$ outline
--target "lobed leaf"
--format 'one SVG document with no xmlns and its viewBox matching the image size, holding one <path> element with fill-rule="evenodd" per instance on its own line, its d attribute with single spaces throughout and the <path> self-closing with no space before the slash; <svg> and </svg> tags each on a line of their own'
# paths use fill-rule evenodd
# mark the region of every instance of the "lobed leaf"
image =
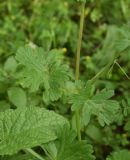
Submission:
<svg viewBox="0 0 130 160">
<path fill-rule="evenodd" d="M 62 63 L 63 57 L 62 53 L 60 50 L 44 51 L 44 49 L 40 48 L 21 47 L 18 51 L 16 55 L 16 58 L 23 67 L 20 73 L 19 78 L 21 83 L 23 87 L 27 87 L 28 88 L 32 91 L 37 91 L 41 85 L 42 86 L 43 86 L 45 90 L 43 93 L 43 98 L 45 102 L 57 100 L 58 98 L 62 96 L 64 85 L 67 80 L 68 80 L 69 74 L 67 65 L 63 65 Z"/>
<path fill-rule="evenodd" d="M 100 124 L 103 126 L 106 124 L 108 125 L 115 120 L 115 116 L 119 111 L 120 107 L 118 102 L 114 100 L 110 100 L 109 98 L 110 98 L 114 95 L 114 91 L 105 89 L 99 92 L 95 95 L 92 96 L 92 93 L 93 87 L 91 83 L 87 83 L 83 88 L 81 88 L 79 92 L 75 94 L 71 97 L 72 109 L 73 110 L 80 109 L 81 107 L 81 120 L 83 125 L 87 125 L 89 122 L 92 115 L 96 115 Z"/>
</svg>

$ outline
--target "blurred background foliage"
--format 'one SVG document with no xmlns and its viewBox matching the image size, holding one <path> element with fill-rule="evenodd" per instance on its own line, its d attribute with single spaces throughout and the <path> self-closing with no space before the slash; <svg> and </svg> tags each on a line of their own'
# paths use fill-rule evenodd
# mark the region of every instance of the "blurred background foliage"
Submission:
<svg viewBox="0 0 130 160">
<path fill-rule="evenodd" d="M 84 138 L 93 144 L 97 159 L 102 160 L 113 150 L 124 149 L 130 149 L 129 139 L 130 141 L 130 109 L 129 111 L 130 103 L 130 84 L 128 75 L 130 75 L 129 71 L 130 69 L 130 27 L 129 23 L 130 17 L 130 0 L 87 0 L 85 12 L 85 24 L 84 29 L 82 50 L 80 74 L 81 72 L 81 79 L 86 80 L 90 79 L 110 62 L 113 62 L 112 67 L 96 82 L 99 89 L 104 88 L 114 89 L 116 94 L 115 98 L 119 101 L 122 106 L 122 111 L 124 112 L 124 116 L 119 119 L 115 124 L 102 128 L 96 123 L 96 119 L 93 119 L 89 126 L 83 130 Z M 40 46 L 47 50 L 54 48 L 60 49 L 64 52 L 64 56 L 67 62 L 71 67 L 73 73 L 75 66 L 75 59 L 74 61 L 79 25 L 80 10 L 79 3 L 75 0 L 9 0 L 0 0 L 0 112 L 11 107 L 9 106 L 18 107 L 24 105 L 31 104 L 35 105 L 43 103 L 40 91 L 36 94 L 24 90 L 19 86 L 15 75 L 17 64 L 14 56 L 19 46 L 28 45 L 32 47 Z M 62 98 L 60 100 L 48 106 L 67 116 L 69 112 L 69 107 Z"/>
</svg>

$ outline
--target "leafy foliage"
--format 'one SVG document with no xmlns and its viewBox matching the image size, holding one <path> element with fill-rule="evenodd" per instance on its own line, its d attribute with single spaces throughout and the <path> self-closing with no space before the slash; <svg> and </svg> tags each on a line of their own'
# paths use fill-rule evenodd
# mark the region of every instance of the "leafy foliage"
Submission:
<svg viewBox="0 0 130 160">
<path fill-rule="evenodd" d="M 46 101 L 52 100 L 53 101 L 58 99 L 63 94 L 63 90 L 65 83 L 68 79 L 68 67 L 65 65 L 61 64 L 61 63 L 63 59 L 61 51 L 55 50 L 54 50 L 47 52 L 45 51 L 41 48 L 36 48 L 34 49 L 29 47 L 25 47 L 19 49 L 16 55 L 16 59 L 20 62 L 19 63 L 23 65 L 24 67 L 21 72 L 19 76 L 22 86 L 30 88 L 31 91 L 36 91 L 39 89 L 40 85 L 43 85 L 45 90 L 45 91 L 43 94 L 43 99 Z"/>
<path fill-rule="evenodd" d="M 85 125 L 87 125 L 89 122 L 92 114 L 97 116 L 99 122 L 103 127 L 105 123 L 108 125 L 115 120 L 115 116 L 119 111 L 120 107 L 118 102 L 114 100 L 110 100 L 110 99 L 114 94 L 115 93 L 111 90 L 107 90 L 105 89 L 99 92 L 99 94 L 97 91 L 96 95 L 91 96 L 93 95 L 92 94 L 93 85 L 89 81 L 86 85 L 82 86 L 82 88 L 77 91 L 79 93 L 74 94 L 71 99 L 72 107 L 72 109 L 73 111 L 79 108 L 79 107 L 83 110 L 81 111 L 82 123 Z"/>
<path fill-rule="evenodd" d="M 129 30 L 130 0 L 111 1 L 107 0 L 57 0 L 49 1 L 32 0 L 15 1 L 7 0 L 0 2 L 0 98 L 0 160 L 69 160 L 91 160 L 95 159 L 102 160 L 116 160 L 120 159 L 125 160 L 129 159 L 130 137 L 130 85 L 129 81 L 130 77 L 129 73 L 130 67 L 130 28 Z M 81 13 L 80 6 L 83 2 L 87 2 L 85 6 L 85 21 L 82 41 L 80 63 L 80 77 L 81 81 L 74 82 L 76 45 L 78 37 L 79 21 Z M 80 130 L 82 140 L 78 141 L 79 136 L 76 136 L 75 130 Z M 71 128 L 66 127 L 66 122 Z M 79 111 L 79 117 L 75 116 Z M 76 122 L 79 125 L 75 126 Z"/>
<path fill-rule="evenodd" d="M 129 118 L 124 127 L 124 129 L 129 132 L 130 132 L 130 121 Z"/>
<path fill-rule="evenodd" d="M 25 91 L 18 87 L 13 87 L 8 90 L 8 95 L 11 102 L 17 107 L 25 107 L 27 103 L 27 100 L 26 93 L 24 92 Z"/>
<path fill-rule="evenodd" d="M 121 160 L 129 160 L 130 156 L 130 152 L 127 150 L 123 150 L 116 152 L 112 153 L 112 155 L 108 158 L 106 159 L 109 160 L 118 160 L 116 159 Z"/>
<path fill-rule="evenodd" d="M 52 143 L 45 145 L 45 147 L 50 154 L 50 155 L 55 156 L 52 158 L 59 160 L 93 160 L 95 159 L 93 155 L 92 154 L 93 150 L 91 145 L 87 144 L 87 142 L 85 141 L 78 142 L 75 138 L 76 138 L 76 136 L 75 132 L 69 129 L 68 127 L 64 126 L 64 128 L 61 128 L 59 133 L 58 136 L 59 138 L 55 143 L 51 144 Z M 56 149 L 54 150 L 53 148 L 53 151 L 51 146 L 54 146 L 52 147 Z"/>
<path fill-rule="evenodd" d="M 0 148 L 0 155 L 11 155 L 17 152 L 22 149 L 29 148 L 39 145 L 43 143 L 46 143 L 53 140 L 57 138 L 56 133 L 56 129 L 61 126 L 67 123 L 68 123 L 67 120 L 55 113 L 51 111 L 48 111 L 42 108 L 43 109 L 32 107 L 28 107 L 30 108 L 22 108 L 14 110 L 10 110 L 3 112 L 0 113 L 0 141 L 1 139 Z"/>
<path fill-rule="evenodd" d="M 127 25 L 123 27 L 124 28 L 119 29 L 119 36 L 120 40 L 117 40 L 117 44 L 116 49 L 117 47 L 118 52 L 128 51 L 129 53 L 130 46 L 129 42 L 130 44 L 130 30 L 128 26 Z"/>
</svg>

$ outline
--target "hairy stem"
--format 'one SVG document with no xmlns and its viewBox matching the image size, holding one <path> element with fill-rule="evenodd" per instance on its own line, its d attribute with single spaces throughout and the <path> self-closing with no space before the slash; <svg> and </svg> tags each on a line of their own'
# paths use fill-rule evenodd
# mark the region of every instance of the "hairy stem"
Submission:
<svg viewBox="0 0 130 160">
<path fill-rule="evenodd" d="M 77 48 L 76 61 L 76 70 L 75 79 L 78 80 L 79 78 L 79 74 L 80 70 L 79 72 L 80 66 L 80 56 L 81 48 L 82 40 L 83 32 L 84 20 L 85 16 L 84 18 L 85 12 L 85 2 L 82 2 L 81 6 L 81 10 L 80 23 L 79 35 L 77 44 Z M 75 112 L 76 120 L 76 124 L 77 130 L 78 140 L 81 141 L 80 125 L 80 119 L 79 110 L 76 110 Z"/>
</svg>

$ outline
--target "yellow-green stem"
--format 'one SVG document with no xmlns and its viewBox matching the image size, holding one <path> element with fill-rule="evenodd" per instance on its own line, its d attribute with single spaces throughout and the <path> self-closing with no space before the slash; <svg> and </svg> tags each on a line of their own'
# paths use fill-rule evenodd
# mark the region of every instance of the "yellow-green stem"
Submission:
<svg viewBox="0 0 130 160">
<path fill-rule="evenodd" d="M 82 42 L 83 30 L 84 22 L 85 8 L 85 2 L 82 2 L 81 6 L 81 10 L 80 23 L 79 35 L 77 44 L 77 48 L 76 61 L 76 70 L 75 79 L 77 80 L 79 79 L 79 75 L 80 71 L 79 72 L 80 68 L 80 58 L 81 46 Z M 77 130 L 78 140 L 81 141 L 81 137 L 80 126 L 80 119 L 79 110 L 76 110 L 75 112 L 76 120 L 76 124 Z"/>
</svg>

